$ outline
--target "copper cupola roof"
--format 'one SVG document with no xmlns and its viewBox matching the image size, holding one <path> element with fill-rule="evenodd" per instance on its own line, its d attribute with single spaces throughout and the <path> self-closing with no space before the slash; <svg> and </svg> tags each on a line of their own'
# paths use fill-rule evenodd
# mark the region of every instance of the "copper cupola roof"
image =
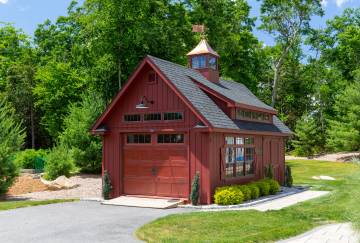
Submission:
<svg viewBox="0 0 360 243">
<path fill-rule="evenodd" d="M 188 53 L 187 52 L 187 56 L 197 55 L 202 54 L 211 54 L 217 57 L 219 57 L 219 54 L 211 48 L 211 47 L 205 39 L 202 39 L 196 47 Z"/>
</svg>

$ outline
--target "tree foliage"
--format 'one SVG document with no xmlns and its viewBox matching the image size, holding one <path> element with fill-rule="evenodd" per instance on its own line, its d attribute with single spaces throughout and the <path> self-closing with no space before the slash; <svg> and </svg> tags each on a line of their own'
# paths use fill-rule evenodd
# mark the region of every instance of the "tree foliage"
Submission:
<svg viewBox="0 0 360 243">
<path fill-rule="evenodd" d="M 0 99 L 0 195 L 7 192 L 8 188 L 12 185 L 18 173 L 18 169 L 13 161 L 14 154 L 21 149 L 24 142 L 25 135 L 21 126 L 21 124 L 16 122 L 14 108 L 13 110 L 7 102 L 3 99 Z"/>
<path fill-rule="evenodd" d="M 355 82 L 347 87 L 338 97 L 335 104 L 335 110 L 337 114 L 334 118 L 329 121 L 330 125 L 328 132 L 328 138 L 327 143 L 330 148 L 336 151 L 355 151 L 360 150 L 360 78 L 357 78 Z"/>
<path fill-rule="evenodd" d="M 322 142 L 324 139 L 316 122 L 314 118 L 310 115 L 305 114 L 301 119 L 297 121 L 295 132 L 296 138 L 292 142 L 295 149 L 295 154 L 301 156 L 311 156 L 321 151 L 323 143 Z"/>
<path fill-rule="evenodd" d="M 323 12 L 320 0 L 263 0 L 261 7 L 261 17 L 262 23 L 260 28 L 275 36 L 276 41 L 281 51 L 275 56 L 273 58 L 272 68 L 274 73 L 272 84 L 272 98 L 271 103 L 274 108 L 277 95 L 277 88 L 284 62 L 292 48 L 297 47 L 301 44 L 301 38 L 305 35 L 307 35 L 310 30 L 310 21 L 312 16 L 317 15 L 323 15 Z"/>
<path fill-rule="evenodd" d="M 102 150 L 101 139 L 90 134 L 90 129 L 96 119 L 104 109 L 104 103 L 101 97 L 93 92 L 82 95 L 82 100 L 79 104 L 75 103 L 70 106 L 70 114 L 65 118 L 64 125 L 65 129 L 59 137 L 59 143 L 72 151 L 72 155 L 78 167 L 84 172 L 98 173 L 101 172 Z"/>
</svg>

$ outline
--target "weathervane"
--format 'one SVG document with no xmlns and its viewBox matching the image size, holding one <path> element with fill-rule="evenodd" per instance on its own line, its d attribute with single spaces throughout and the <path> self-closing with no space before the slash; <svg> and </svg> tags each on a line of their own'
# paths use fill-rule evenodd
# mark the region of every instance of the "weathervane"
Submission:
<svg viewBox="0 0 360 243">
<path fill-rule="evenodd" d="M 201 37 L 203 38 L 207 37 L 205 35 L 205 25 L 193 25 L 192 28 L 192 32 L 200 33 Z"/>
</svg>

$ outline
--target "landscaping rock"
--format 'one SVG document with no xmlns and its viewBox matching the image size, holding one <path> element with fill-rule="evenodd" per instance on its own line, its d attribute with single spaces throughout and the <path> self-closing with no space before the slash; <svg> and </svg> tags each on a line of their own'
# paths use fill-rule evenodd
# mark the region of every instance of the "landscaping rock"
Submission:
<svg viewBox="0 0 360 243">
<path fill-rule="evenodd" d="M 44 184 L 48 186 L 50 190 L 55 190 L 70 189 L 75 188 L 79 186 L 79 184 L 76 184 L 70 180 L 70 179 L 65 176 L 61 176 L 59 177 L 53 181 L 48 181 L 43 178 L 41 178 L 41 180 Z"/>
<path fill-rule="evenodd" d="M 334 178 L 329 176 L 325 176 L 322 175 L 318 176 L 313 176 L 312 179 L 321 180 L 328 180 L 333 181 L 337 179 Z"/>
</svg>

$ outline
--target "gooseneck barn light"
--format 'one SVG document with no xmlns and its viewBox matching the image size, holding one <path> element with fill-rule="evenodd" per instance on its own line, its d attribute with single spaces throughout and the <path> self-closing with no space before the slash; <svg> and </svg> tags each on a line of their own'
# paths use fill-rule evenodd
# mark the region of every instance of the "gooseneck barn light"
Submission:
<svg viewBox="0 0 360 243">
<path fill-rule="evenodd" d="M 155 102 L 148 100 L 146 96 L 143 96 L 141 99 L 140 103 L 136 105 L 136 109 L 145 109 L 149 108 L 149 104 L 153 104 Z"/>
</svg>

